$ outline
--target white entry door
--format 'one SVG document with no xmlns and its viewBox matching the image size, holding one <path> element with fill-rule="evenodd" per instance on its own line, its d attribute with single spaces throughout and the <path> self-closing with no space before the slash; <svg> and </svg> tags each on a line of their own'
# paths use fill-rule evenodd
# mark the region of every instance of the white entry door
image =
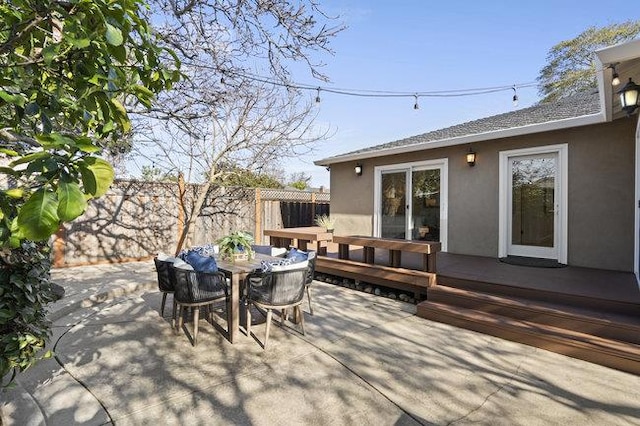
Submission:
<svg viewBox="0 0 640 426">
<path fill-rule="evenodd" d="M 501 164 L 501 203 L 501 257 L 505 255 L 555 259 L 562 263 L 566 262 L 566 146 L 552 146 L 501 153 L 503 160 Z"/>
</svg>

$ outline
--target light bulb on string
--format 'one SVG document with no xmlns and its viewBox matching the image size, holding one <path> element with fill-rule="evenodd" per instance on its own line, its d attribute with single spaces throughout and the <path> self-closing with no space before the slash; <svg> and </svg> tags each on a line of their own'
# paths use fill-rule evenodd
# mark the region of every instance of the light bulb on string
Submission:
<svg viewBox="0 0 640 426">
<path fill-rule="evenodd" d="M 320 93 L 321 88 L 319 86 L 317 89 L 317 95 L 315 99 L 316 104 L 321 102 Z"/>
<path fill-rule="evenodd" d="M 418 95 L 416 94 L 414 95 L 415 101 L 413 108 L 414 110 L 418 110 L 419 108 L 418 99 Z"/>
<path fill-rule="evenodd" d="M 514 93 L 512 98 L 513 106 L 516 107 L 518 106 L 518 98 L 515 84 L 512 88 L 512 89 Z"/>
</svg>

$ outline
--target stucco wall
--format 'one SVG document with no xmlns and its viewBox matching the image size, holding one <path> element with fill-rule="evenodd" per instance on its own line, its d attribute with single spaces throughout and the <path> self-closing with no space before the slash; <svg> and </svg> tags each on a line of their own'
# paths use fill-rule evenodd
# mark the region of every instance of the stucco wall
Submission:
<svg viewBox="0 0 640 426">
<path fill-rule="evenodd" d="M 568 189 L 569 193 L 568 230 L 568 261 L 569 265 L 628 271 L 633 271 L 634 188 L 635 124 L 637 117 L 606 123 L 565 130 L 477 143 L 469 145 L 450 147 L 360 161 L 363 165 L 363 176 L 357 177 L 353 170 L 355 162 L 331 164 L 332 215 L 338 217 L 337 232 L 344 234 L 373 234 L 374 166 L 447 158 L 449 170 L 448 251 L 452 253 L 496 257 L 498 252 L 498 215 L 499 151 L 555 144 L 569 144 L 569 166 Z M 466 165 L 465 154 L 470 145 L 477 154 L 476 167 Z"/>
</svg>

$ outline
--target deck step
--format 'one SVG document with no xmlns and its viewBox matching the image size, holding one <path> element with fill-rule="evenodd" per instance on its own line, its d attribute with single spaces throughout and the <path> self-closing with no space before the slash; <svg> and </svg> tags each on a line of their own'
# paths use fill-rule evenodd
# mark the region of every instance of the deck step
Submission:
<svg viewBox="0 0 640 426">
<path fill-rule="evenodd" d="M 512 318 L 566 329 L 604 338 L 628 342 L 640 345 L 640 317 L 626 315 L 606 313 L 590 309 L 576 308 L 571 306 L 534 301 L 527 299 L 494 295 L 438 285 L 430 288 L 428 292 L 428 301 L 437 302 Z"/>
<path fill-rule="evenodd" d="M 437 281 L 439 285 L 477 292 L 485 293 L 499 296 L 514 297 L 550 303 L 557 303 L 587 309 L 596 309 L 602 312 L 606 311 L 612 313 L 630 315 L 640 317 L 640 304 L 636 303 L 617 300 L 607 300 L 599 298 L 556 291 L 552 291 L 538 288 L 530 288 L 513 285 L 501 284 L 447 276 L 439 273 Z"/>
<path fill-rule="evenodd" d="M 529 345 L 635 374 L 640 374 L 640 345 L 600 337 L 549 325 L 511 318 L 504 316 L 427 300 L 417 305 L 417 316 L 424 318 L 491 335 Z"/>
</svg>

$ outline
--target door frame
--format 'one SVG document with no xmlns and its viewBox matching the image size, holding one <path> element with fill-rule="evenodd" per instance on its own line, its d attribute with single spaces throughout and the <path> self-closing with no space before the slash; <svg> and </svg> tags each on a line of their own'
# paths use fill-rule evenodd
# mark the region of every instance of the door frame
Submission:
<svg viewBox="0 0 640 426">
<path fill-rule="evenodd" d="M 634 217 L 635 226 L 634 233 L 635 237 L 634 242 L 634 272 L 639 287 L 640 289 L 640 119 L 638 119 L 636 125 L 636 133 L 635 137 L 636 141 L 635 145 L 636 151 L 635 166 L 636 164 L 635 177 L 635 193 L 634 208 L 635 212 Z"/>
<path fill-rule="evenodd" d="M 374 167 L 374 201 L 373 224 L 373 236 L 378 237 L 381 235 L 381 189 L 382 173 L 395 171 L 400 172 L 412 172 L 413 170 L 436 169 L 440 169 L 440 233 L 441 251 L 447 252 L 448 230 L 448 158 L 435 159 L 415 162 L 394 164 Z M 412 205 L 412 197 L 406 196 L 406 202 L 409 207 L 408 211 L 405 204 L 405 212 L 411 211 Z M 409 175 L 406 184 L 406 195 L 411 194 L 410 190 L 411 175 Z M 406 239 L 410 239 L 409 227 L 406 223 Z M 407 223 L 411 216 L 407 213 Z"/>
<path fill-rule="evenodd" d="M 554 194 L 556 198 L 555 200 L 557 217 L 557 259 L 559 263 L 567 264 L 568 252 L 568 144 L 558 144 L 503 151 L 499 151 L 499 234 L 498 257 L 507 257 L 510 238 L 509 225 L 510 197 L 509 190 L 511 177 L 509 173 L 509 160 L 514 157 L 544 154 L 556 154 L 558 159 L 558 194 Z"/>
</svg>

